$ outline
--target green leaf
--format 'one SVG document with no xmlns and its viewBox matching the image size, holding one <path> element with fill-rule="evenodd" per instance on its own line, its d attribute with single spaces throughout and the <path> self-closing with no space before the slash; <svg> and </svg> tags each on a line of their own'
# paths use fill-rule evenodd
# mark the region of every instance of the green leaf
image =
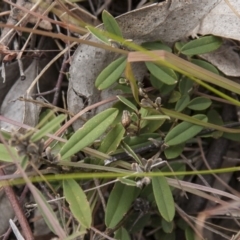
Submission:
<svg viewBox="0 0 240 240">
<path fill-rule="evenodd" d="M 125 130 L 121 123 L 119 123 L 113 128 L 112 128 L 104 138 L 98 150 L 104 153 L 109 154 L 115 151 L 119 145 L 121 141 L 122 140 L 125 133 Z"/>
<path fill-rule="evenodd" d="M 11 134 L 5 130 L 4 129 L 0 129 L 0 133 L 5 140 L 7 141 L 11 139 Z"/>
<path fill-rule="evenodd" d="M 191 227 L 188 226 L 185 230 L 185 236 L 186 240 L 192 240 L 196 239 L 195 236 L 195 234 Z"/>
<path fill-rule="evenodd" d="M 190 101 L 190 96 L 188 94 L 184 94 L 178 101 L 175 106 L 175 110 L 179 112 L 183 111 L 188 105 Z"/>
<path fill-rule="evenodd" d="M 186 163 L 182 162 L 170 162 L 170 165 L 174 173 L 181 172 L 185 172 L 186 170 Z M 170 170 L 168 165 L 166 165 L 162 167 L 161 170 L 163 172 L 169 172 Z M 179 175 L 177 176 L 171 176 L 170 178 L 178 179 L 182 180 L 184 177 L 184 175 Z M 175 188 L 171 187 L 169 188 L 173 189 Z"/>
<path fill-rule="evenodd" d="M 143 117 L 140 119 L 145 120 L 151 120 L 149 121 L 158 120 L 167 120 L 165 119 L 170 120 L 170 117 L 166 115 L 151 115 L 149 116 Z"/>
<path fill-rule="evenodd" d="M 169 240 L 176 240 L 177 238 L 176 239 L 176 235 L 175 231 L 173 231 L 170 233 L 166 233 L 161 230 L 157 231 L 154 235 L 154 239 Z"/>
<path fill-rule="evenodd" d="M 128 232 L 125 228 L 122 227 L 120 228 L 115 232 L 115 236 L 114 238 L 118 240 L 131 240 L 130 236 Z"/>
<path fill-rule="evenodd" d="M 159 112 L 153 109 L 149 109 L 141 108 L 139 112 L 140 112 L 141 116 L 140 128 L 141 128 L 140 132 L 143 133 L 150 133 L 155 131 L 164 123 L 167 118 L 168 120 L 168 118 L 160 117 Z M 155 118 L 155 116 L 160 119 L 153 119 Z M 161 119 L 159 118 L 163 118 Z M 149 118 L 151 119 L 148 119 Z"/>
<path fill-rule="evenodd" d="M 157 133 L 144 133 L 146 134 L 142 134 L 135 136 L 128 137 L 130 136 L 128 136 L 124 138 L 124 142 L 128 144 L 130 146 L 132 146 L 148 142 L 149 144 L 149 138 L 157 139 L 161 140 L 160 135 Z"/>
<path fill-rule="evenodd" d="M 113 228 L 120 222 L 123 217 L 127 212 L 131 206 L 132 202 L 135 200 L 138 195 L 140 191 L 138 188 L 124 185 L 124 184 L 117 182 L 112 190 L 108 199 L 106 210 L 105 219 L 105 223 L 108 228 Z"/>
<path fill-rule="evenodd" d="M 76 181 L 72 179 L 68 179 L 63 181 L 63 187 L 64 195 L 69 205 L 71 212 L 74 216 L 80 223 L 83 227 L 87 228 L 91 228 L 92 216 L 91 209 L 89 203 L 85 194 Z"/>
<path fill-rule="evenodd" d="M 208 120 L 208 122 L 213 124 L 221 126 L 224 125 L 223 121 L 219 113 L 214 109 L 210 109 L 207 114 Z M 215 131 L 213 132 L 207 133 L 203 135 L 200 136 L 203 137 L 212 137 L 216 139 L 221 137 L 223 134 L 223 132 L 221 131 Z"/>
<path fill-rule="evenodd" d="M 167 85 L 160 81 L 158 80 L 160 79 L 156 78 L 153 74 L 150 74 L 150 81 L 153 87 L 159 90 L 163 87 L 163 85 L 169 86 L 170 87 L 174 86 L 175 87 L 174 85 Z M 172 89 L 171 87 L 171 89 L 170 92 Z"/>
<path fill-rule="evenodd" d="M 182 42 L 176 42 L 174 46 L 174 48 L 177 52 L 177 53 L 181 52 L 181 50 L 184 45 L 184 43 Z"/>
<path fill-rule="evenodd" d="M 219 75 L 219 72 L 216 67 L 211 64 L 208 62 L 203 60 L 197 59 L 191 59 L 191 62 L 201 67 L 214 73 L 218 75 Z"/>
<path fill-rule="evenodd" d="M 0 161 L 7 162 L 13 162 L 13 160 L 7 149 L 4 144 L 0 144 Z M 8 148 L 12 154 L 17 160 L 18 158 L 17 150 L 14 147 L 8 146 Z"/>
<path fill-rule="evenodd" d="M 107 88 L 117 81 L 123 72 L 126 66 L 126 57 L 120 57 L 107 66 L 99 75 L 96 80 L 95 85 L 99 90 L 102 90 Z"/>
<path fill-rule="evenodd" d="M 130 233 L 136 235 L 134 234 L 139 234 L 143 229 L 147 229 L 144 227 L 147 227 L 150 221 L 152 223 L 151 219 L 152 215 L 150 213 L 146 213 L 142 214 L 138 211 L 137 213 L 136 211 L 130 215 L 129 219 L 127 219 L 126 224 L 126 228 L 129 229 L 130 227 Z"/>
<path fill-rule="evenodd" d="M 172 49 L 168 46 L 159 41 L 154 41 L 156 42 L 146 42 L 140 45 L 143 47 L 149 50 L 164 50 L 168 52 L 172 52 Z"/>
<path fill-rule="evenodd" d="M 118 109 L 110 108 L 100 113 L 89 120 L 83 125 L 83 127 L 76 131 L 67 142 L 60 151 L 60 155 L 62 156 L 62 160 L 66 159 L 92 143 L 105 132 L 105 131 L 112 123 L 116 117 L 118 113 Z"/>
<path fill-rule="evenodd" d="M 164 83 L 168 85 L 172 85 L 176 83 L 177 81 L 177 77 L 174 71 L 168 68 L 163 66 L 159 66 L 153 63 L 149 62 L 145 62 L 146 65 L 151 74 L 153 75 L 159 80 Z"/>
<path fill-rule="evenodd" d="M 173 231 L 174 227 L 174 225 L 172 221 L 171 222 L 167 222 L 163 217 L 161 220 L 161 224 L 162 228 L 165 233 L 171 233 Z"/>
<path fill-rule="evenodd" d="M 240 133 L 223 133 L 223 135 L 222 136 L 227 139 L 238 142 L 240 142 Z"/>
<path fill-rule="evenodd" d="M 133 180 L 125 178 L 118 178 L 119 181 L 123 184 L 128 185 L 126 186 L 131 186 L 136 187 L 136 182 Z"/>
<path fill-rule="evenodd" d="M 128 80 L 130 84 L 133 96 L 135 100 L 138 104 L 140 103 L 139 100 L 139 92 L 138 88 L 137 81 L 134 76 L 131 65 L 128 61 L 126 67 L 125 71 L 125 75 Z"/>
<path fill-rule="evenodd" d="M 56 127 L 60 126 L 60 124 L 66 117 L 66 115 L 60 114 L 60 115 L 56 117 L 42 127 L 39 131 L 34 134 L 33 135 L 31 138 L 32 141 L 35 142 L 39 140 L 45 136 L 45 135 L 49 133 L 54 129 L 56 129 Z"/>
<path fill-rule="evenodd" d="M 222 39 L 218 37 L 214 36 L 205 36 L 191 41 L 185 44 L 181 49 L 181 53 L 188 56 L 195 55 L 197 55 L 211 52 L 212 51 L 216 50 L 220 47 L 222 43 Z"/>
<path fill-rule="evenodd" d="M 99 40 L 108 45 L 110 45 L 111 44 L 108 38 L 105 36 L 103 31 L 95 28 L 96 27 L 89 26 L 85 27 L 87 28 L 92 35 L 93 35 Z"/>
<path fill-rule="evenodd" d="M 192 80 L 185 76 L 183 76 L 179 82 L 179 90 L 182 95 L 186 94 L 190 94 L 189 93 L 193 87 L 194 82 Z"/>
<path fill-rule="evenodd" d="M 169 101 L 168 99 L 168 103 L 174 103 L 178 101 L 181 97 L 181 93 L 177 91 L 173 91 L 170 96 Z"/>
<path fill-rule="evenodd" d="M 153 191 L 156 203 L 159 211 L 161 215 L 167 222 L 171 222 L 173 220 L 175 213 L 175 209 L 173 197 L 169 186 L 165 177 L 163 176 L 160 176 L 156 177 L 152 177 L 152 183 Z"/>
<path fill-rule="evenodd" d="M 117 96 L 117 98 L 127 106 L 133 110 L 133 111 L 138 112 L 138 110 L 136 106 L 130 101 L 124 97 L 122 96 Z"/>
<path fill-rule="evenodd" d="M 201 97 L 197 97 L 190 101 L 189 105 L 188 103 L 188 108 L 193 110 L 198 111 L 204 110 L 211 106 L 212 102 L 209 98 Z"/>
<path fill-rule="evenodd" d="M 142 163 L 139 157 L 133 150 L 130 146 L 129 146 L 123 141 L 122 140 L 121 147 L 129 156 L 130 156 L 135 159 L 136 162 L 140 165 L 142 165 Z"/>
<path fill-rule="evenodd" d="M 105 9 L 102 13 L 102 20 L 104 24 L 105 29 L 108 31 L 108 32 L 120 37 L 123 37 L 122 34 L 121 30 L 117 22 L 113 16 L 108 12 Z"/>
<path fill-rule="evenodd" d="M 182 152 L 184 148 L 185 144 L 181 144 L 177 145 L 171 146 L 165 149 L 164 152 L 165 155 L 167 159 L 173 159 L 179 156 Z"/>
<path fill-rule="evenodd" d="M 196 125 L 192 123 L 186 122 L 182 122 L 169 131 L 165 138 L 165 143 L 170 146 L 178 145 L 179 144 L 183 143 L 192 138 L 200 132 L 203 128 L 202 126 Z M 199 114 L 192 117 L 195 118 L 204 122 L 207 122 L 207 118 L 206 116 L 202 114 Z"/>
</svg>

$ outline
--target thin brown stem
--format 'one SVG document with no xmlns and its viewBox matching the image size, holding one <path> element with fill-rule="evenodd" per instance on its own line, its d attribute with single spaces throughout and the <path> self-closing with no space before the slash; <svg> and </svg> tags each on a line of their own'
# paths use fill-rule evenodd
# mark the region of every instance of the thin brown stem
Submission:
<svg viewBox="0 0 240 240">
<path fill-rule="evenodd" d="M 8 197 L 10 204 L 11 202 L 12 207 L 14 210 L 19 223 L 21 227 L 26 240 L 33 240 L 34 238 L 33 234 L 27 220 L 18 200 L 11 186 L 6 181 L 3 187 L 4 190 L 7 197 Z M 3 176 L 5 175 L 4 171 L 1 169 L 0 170 L 0 175 Z"/>
</svg>

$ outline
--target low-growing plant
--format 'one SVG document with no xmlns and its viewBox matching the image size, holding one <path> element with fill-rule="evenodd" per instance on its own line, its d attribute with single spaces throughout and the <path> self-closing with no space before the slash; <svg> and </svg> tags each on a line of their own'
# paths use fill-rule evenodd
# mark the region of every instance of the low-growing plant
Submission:
<svg viewBox="0 0 240 240">
<path fill-rule="evenodd" d="M 194 184 L 190 187 L 182 181 L 183 177 L 192 174 L 207 174 L 228 171 L 237 171 L 239 168 L 225 169 L 214 169 L 207 171 L 187 171 L 187 163 L 179 160 L 182 153 L 188 158 L 195 158 L 184 151 L 188 148 L 196 146 L 200 137 L 208 144 L 211 138 L 217 138 L 221 137 L 239 140 L 240 129 L 230 128 L 222 119 L 220 113 L 222 102 L 240 107 L 240 102 L 233 97 L 229 96 L 229 91 L 240 94 L 240 86 L 224 77 L 213 65 L 198 56 L 219 49 L 222 43 L 222 39 L 214 36 L 204 36 L 185 42 L 177 42 L 171 48 L 159 40 L 154 42 L 144 42 L 139 46 L 124 38 L 117 22 L 108 12 L 104 11 L 102 15 L 104 30 L 88 26 L 88 31 L 107 45 L 122 49 L 124 54 L 119 56 L 100 73 L 96 80 L 95 85 L 100 91 L 112 87 L 122 90 L 122 94 L 114 98 L 119 101 L 109 108 L 88 120 L 81 128 L 74 133 L 62 135 L 61 141 L 52 135 L 56 131 L 56 135 L 66 129 L 67 125 L 60 125 L 67 116 L 51 114 L 51 119 L 45 118 L 41 121 L 49 121 L 36 132 L 31 131 L 24 135 L 16 134 L 5 136 L 5 139 L 10 139 L 11 147 L 6 148 L 4 144 L 0 144 L 0 161 L 13 162 L 13 158 L 18 159 L 22 156 L 20 163 L 25 170 L 29 164 L 39 164 L 50 167 L 49 175 L 45 175 L 38 177 L 28 177 L 32 182 L 47 181 L 53 191 L 63 195 L 70 211 L 65 210 L 65 216 L 61 215 L 61 222 L 41 193 L 36 191 L 49 210 L 48 214 L 42 204 L 37 204 L 49 228 L 58 236 L 59 233 L 56 222 L 64 229 L 70 216 L 72 225 L 65 228 L 65 239 L 73 239 L 78 236 L 86 235 L 89 229 L 105 238 L 113 237 L 117 239 L 131 239 L 131 234 L 148 229 L 153 232 L 154 239 L 175 239 L 175 231 L 178 227 L 185 230 L 186 239 L 193 239 L 193 226 L 183 218 L 179 221 L 178 215 L 182 215 L 174 200 L 179 188 L 182 193 L 191 192 L 202 196 L 200 189 L 194 189 Z M 137 82 L 131 68 L 131 62 L 144 62 L 148 72 L 142 83 Z M 12 181 L 13 185 L 23 183 L 21 179 Z M 205 198 L 210 199 L 210 196 L 204 193 Z M 83 156 L 79 157 L 79 152 L 84 152 Z M 91 109 L 84 109 L 82 114 Z M 56 180 L 59 184 L 50 183 Z M 96 228 L 96 224 L 102 225 Z"/>
</svg>

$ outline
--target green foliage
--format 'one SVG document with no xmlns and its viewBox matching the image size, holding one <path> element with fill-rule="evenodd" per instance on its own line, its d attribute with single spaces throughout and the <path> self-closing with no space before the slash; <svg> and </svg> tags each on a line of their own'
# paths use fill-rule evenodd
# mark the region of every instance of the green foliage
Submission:
<svg viewBox="0 0 240 240">
<path fill-rule="evenodd" d="M 132 239 L 132 234 L 144 230 L 145 227 L 158 229 L 154 234 L 153 239 L 176 239 L 175 227 L 177 228 L 175 216 L 175 206 L 172 191 L 177 185 L 172 185 L 170 180 L 183 179 L 184 175 L 168 178 L 162 176 L 171 170 L 175 175 L 179 172 L 185 173 L 187 168 L 185 162 L 178 159 L 184 156 L 192 158 L 188 146 L 197 148 L 196 137 L 201 137 L 204 144 L 208 144 L 211 138 L 223 137 L 239 142 L 240 136 L 240 129 L 232 129 L 222 126 L 225 124 L 220 116 L 221 104 L 216 100 L 207 96 L 206 91 L 202 92 L 204 88 L 224 99 L 236 105 L 240 105 L 238 101 L 225 94 L 226 89 L 240 94 L 240 87 L 229 80 L 219 75 L 217 68 L 206 61 L 198 59 L 198 55 L 214 51 L 221 46 L 223 40 L 214 36 L 205 36 L 186 42 L 176 42 L 173 48 L 159 41 L 143 43 L 141 47 L 123 39 L 123 35 L 117 21 L 105 9 L 102 14 L 103 30 L 88 26 L 88 31 L 105 44 L 118 47 L 127 53 L 129 49 L 138 50 L 142 48 L 150 59 L 156 52 L 151 52 L 145 50 L 162 50 L 163 57 L 143 61 L 148 71 L 142 83 L 137 82 L 130 60 L 127 56 L 119 56 L 103 70 L 96 79 L 95 85 L 98 90 L 104 90 L 114 85 L 115 89 L 119 89 L 124 93 L 118 95 L 114 108 L 109 108 L 88 120 L 83 126 L 74 133 L 68 128 L 68 134 L 62 134 L 62 141 L 54 140 L 51 144 L 51 149 L 33 157 L 27 152 L 21 163 L 27 170 L 27 164 L 33 160 L 45 161 L 42 165 L 53 166 L 54 170 L 65 173 L 75 172 L 77 177 L 82 178 L 81 185 L 73 179 L 65 179 L 62 184 L 49 185 L 56 192 L 62 192 L 67 201 L 69 210 L 74 218 L 72 233 L 67 239 L 71 239 L 84 234 L 95 224 L 99 224 L 94 215 L 100 216 L 100 221 L 104 219 L 103 228 L 107 228 L 104 234 L 114 235 L 116 239 Z M 28 133 L 21 138 L 25 147 L 34 143 L 36 147 L 42 138 L 47 139 L 46 134 L 53 133 L 59 129 L 66 116 L 53 114 L 48 118 L 41 117 L 39 131 Z M 39 194 L 47 209 L 41 204 L 40 210 L 50 229 L 57 234 L 55 227 L 49 219 L 49 214 L 55 221 L 59 221 L 43 196 Z M 0 161 L 13 163 L 12 156 L 4 145 L 0 143 Z M 18 149 L 23 146 L 17 144 L 8 148 L 15 157 L 19 158 Z M 194 234 L 192 228 L 184 227 L 186 239 L 194 239 Z M 129 124 L 124 125 L 120 118 L 127 112 Z M 60 161 L 69 159 L 78 152 L 81 157 L 77 156 L 77 161 Z M 216 130 L 206 134 L 201 131 L 205 128 Z M 145 205 L 137 206 L 139 198 L 144 201 Z M 181 55 L 185 55 L 186 61 L 171 52 Z M 7 139 L 11 140 L 11 134 L 5 134 Z M 169 165 L 162 165 L 167 158 Z M 104 180 L 96 178 L 103 175 Z M 59 152 L 61 159 L 56 156 Z M 212 87 L 211 83 L 218 87 Z M 66 221 L 63 216 L 62 222 Z M 79 222 L 81 227 L 76 226 Z"/>
<path fill-rule="evenodd" d="M 64 180 L 63 183 L 64 196 L 65 196 L 71 210 L 74 216 L 84 228 L 90 228 L 91 226 L 92 219 L 92 215 L 89 203 L 87 200 L 85 193 L 83 191 L 75 180 L 69 180 Z"/>
<path fill-rule="evenodd" d="M 117 22 L 113 16 L 105 10 L 102 13 L 102 18 L 104 25 L 104 26 L 106 30 L 107 31 L 117 36 L 122 37 L 123 37 L 121 31 L 121 30 Z"/>
<path fill-rule="evenodd" d="M 124 228 L 122 227 L 118 229 L 115 234 L 115 239 L 120 240 L 129 240 L 131 239 L 129 234 L 127 230 Z"/>
<path fill-rule="evenodd" d="M 53 130 L 57 128 L 59 128 L 60 124 L 66 117 L 66 115 L 60 114 L 60 115 L 56 117 L 46 124 L 36 133 L 32 135 L 31 139 L 34 143 L 35 142 L 39 140 L 44 137 L 47 133 L 49 133 Z"/>
<path fill-rule="evenodd" d="M 161 215 L 167 222 L 171 222 L 173 220 L 175 213 L 175 209 L 173 197 L 169 186 L 165 177 L 161 176 L 157 177 L 153 177 L 152 180 L 153 193 L 154 193 L 156 203 L 159 211 Z"/>
<path fill-rule="evenodd" d="M 115 151 L 122 140 L 123 137 L 125 133 L 125 130 L 123 126 L 119 123 L 120 124 L 115 125 L 108 133 L 104 138 L 98 150 L 105 153 L 109 154 Z"/>
<path fill-rule="evenodd" d="M 195 98 L 191 101 L 189 102 L 188 107 L 189 108 L 193 110 L 198 111 L 204 110 L 210 107 L 212 103 L 213 102 L 209 99 L 204 97 L 197 97 Z"/>
<path fill-rule="evenodd" d="M 175 127 L 169 131 L 165 138 L 165 142 L 168 146 L 172 146 L 180 144 L 185 142 L 193 137 L 199 133 L 203 128 L 202 126 L 197 125 L 187 122 L 182 122 Z M 202 121 L 207 122 L 207 118 L 206 115 L 200 114 L 193 116 L 193 117 Z"/>
<path fill-rule="evenodd" d="M 180 52 L 185 55 L 189 56 L 201 54 L 208 53 L 217 49 L 221 46 L 222 42 L 222 39 L 214 36 L 204 36 L 197 39 L 191 41 L 187 43 L 181 47 Z"/>
<path fill-rule="evenodd" d="M 112 228 L 115 227 L 127 212 L 129 209 L 132 203 L 136 198 L 138 195 L 140 191 L 141 190 L 135 187 L 125 185 L 121 183 L 117 182 L 114 187 L 108 199 L 108 200 L 105 217 L 105 223 L 108 228 Z"/>
<path fill-rule="evenodd" d="M 95 85 L 100 91 L 109 87 L 115 82 L 119 79 L 124 70 L 126 66 L 126 57 L 120 57 L 105 68 L 100 74 L 96 80 Z"/>
<path fill-rule="evenodd" d="M 11 147 L 5 148 L 7 147 L 3 145 L 5 144 L 0 144 L 0 163 L 1 161 L 6 162 L 13 162 L 12 156 L 15 157 L 16 160 L 18 157 L 18 156 L 17 152 L 15 148 Z"/>
<path fill-rule="evenodd" d="M 148 69 L 151 73 L 153 75 L 160 81 L 168 85 L 172 85 L 176 83 L 177 81 L 177 77 L 173 70 L 170 69 L 163 66 L 159 66 L 150 62 L 147 62 L 145 63 Z"/>
<path fill-rule="evenodd" d="M 70 139 L 68 141 L 62 148 L 60 152 L 62 159 L 66 159 L 81 150 L 85 147 L 91 144 L 98 138 L 102 135 L 111 124 L 117 116 L 118 112 L 116 109 L 108 109 L 103 112 L 102 112 L 95 116 L 87 122 L 84 126 L 74 133 Z"/>
</svg>

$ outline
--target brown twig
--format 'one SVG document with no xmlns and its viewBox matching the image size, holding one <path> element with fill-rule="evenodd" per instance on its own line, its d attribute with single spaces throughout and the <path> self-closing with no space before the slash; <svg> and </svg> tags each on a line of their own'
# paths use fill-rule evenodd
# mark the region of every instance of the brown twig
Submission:
<svg viewBox="0 0 240 240">
<path fill-rule="evenodd" d="M 66 70 L 68 64 L 67 63 L 68 54 L 66 52 L 64 56 L 64 57 L 60 71 L 59 75 L 55 89 L 55 92 L 52 104 L 55 105 L 57 105 L 57 102 L 58 100 L 61 87 L 64 76 L 64 74 Z"/>
<path fill-rule="evenodd" d="M 5 183 L 3 187 L 6 195 L 8 198 L 14 210 L 19 223 L 21 227 L 26 240 L 33 240 L 34 238 L 30 227 L 24 213 L 16 196 L 10 184 Z M 0 170 L 0 176 L 4 176 L 5 174 L 3 170 L 1 168 Z"/>
</svg>

